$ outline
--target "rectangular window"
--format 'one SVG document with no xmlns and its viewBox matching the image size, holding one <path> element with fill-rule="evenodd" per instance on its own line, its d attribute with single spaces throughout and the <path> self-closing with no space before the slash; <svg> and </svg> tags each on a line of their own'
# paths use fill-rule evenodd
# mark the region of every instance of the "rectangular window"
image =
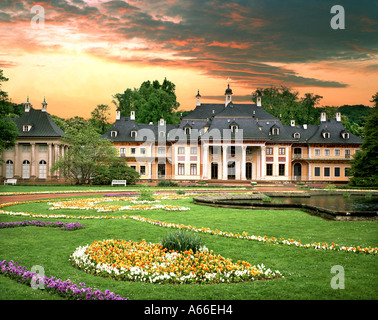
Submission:
<svg viewBox="0 0 378 320">
<path fill-rule="evenodd" d="M 335 149 L 335 156 L 340 156 L 341 154 L 341 153 L 340 149 Z"/>
<path fill-rule="evenodd" d="M 30 145 L 23 145 L 22 147 L 22 151 L 27 152 L 31 151 L 30 150 Z"/>
<path fill-rule="evenodd" d="M 247 147 L 246 149 L 246 153 L 247 155 L 251 155 L 252 153 L 252 147 Z"/>
<path fill-rule="evenodd" d="M 185 148 L 183 147 L 179 147 L 178 150 L 178 154 L 185 154 Z"/>
<path fill-rule="evenodd" d="M 328 167 L 324 167 L 324 177 L 330 177 L 330 168 Z"/>
<path fill-rule="evenodd" d="M 124 148 L 120 148 L 120 153 L 121 155 L 125 155 L 126 153 L 126 148 L 122 147 Z"/>
<path fill-rule="evenodd" d="M 47 152 L 47 145 L 39 145 L 39 151 L 42 152 Z"/>
<path fill-rule="evenodd" d="M 350 158 L 351 156 L 351 150 L 350 149 L 346 149 L 345 152 L 345 158 Z"/>
<path fill-rule="evenodd" d="M 165 154 L 165 147 L 158 147 L 158 154 Z"/>
<path fill-rule="evenodd" d="M 195 147 L 191 147 L 190 152 L 192 154 L 197 154 L 197 148 Z"/>
<path fill-rule="evenodd" d="M 350 167 L 345 167 L 344 171 L 345 170 L 344 176 L 345 174 L 345 177 L 350 177 Z"/>
<path fill-rule="evenodd" d="M 279 154 L 281 155 L 285 155 L 285 148 L 279 148 Z"/>
<path fill-rule="evenodd" d="M 318 167 L 315 167 L 314 170 L 314 176 L 316 177 L 320 177 L 321 175 L 321 170 L 320 169 L 322 168 Z"/>
<path fill-rule="evenodd" d="M 135 155 L 136 153 L 136 148 L 131 148 L 130 151 L 132 155 Z"/>
<path fill-rule="evenodd" d="M 272 176 L 273 174 L 273 164 L 266 164 L 266 175 L 268 176 Z"/>
<path fill-rule="evenodd" d="M 136 172 L 136 166 L 135 165 L 131 165 L 130 168 L 134 169 Z"/>
<path fill-rule="evenodd" d="M 197 175 L 197 165 L 195 164 L 191 164 L 190 167 L 190 174 L 193 175 Z"/>
<path fill-rule="evenodd" d="M 185 173 L 185 165 L 180 163 L 178 165 L 178 175 L 184 175 Z"/>
<path fill-rule="evenodd" d="M 285 174 L 285 164 L 279 164 L 279 174 L 280 176 L 284 176 Z"/>
<path fill-rule="evenodd" d="M 144 155 L 145 153 L 146 155 L 146 149 L 144 148 L 140 148 L 140 154 Z"/>
<path fill-rule="evenodd" d="M 319 149 L 315 149 L 314 152 L 315 156 L 320 156 L 321 154 L 321 150 Z"/>
<path fill-rule="evenodd" d="M 230 155 L 233 156 L 235 155 L 235 146 L 231 146 L 230 149 Z"/>
<path fill-rule="evenodd" d="M 325 149 L 325 156 L 330 156 L 330 149 Z"/>
<path fill-rule="evenodd" d="M 335 167 L 334 170 L 334 176 L 336 177 L 340 177 L 340 168 L 339 167 Z"/>
<path fill-rule="evenodd" d="M 140 168 L 140 175 L 145 175 L 146 173 L 146 167 L 143 165 L 141 165 Z"/>
<path fill-rule="evenodd" d="M 266 148 L 266 154 L 268 155 L 272 155 L 273 153 L 273 148 Z"/>
</svg>

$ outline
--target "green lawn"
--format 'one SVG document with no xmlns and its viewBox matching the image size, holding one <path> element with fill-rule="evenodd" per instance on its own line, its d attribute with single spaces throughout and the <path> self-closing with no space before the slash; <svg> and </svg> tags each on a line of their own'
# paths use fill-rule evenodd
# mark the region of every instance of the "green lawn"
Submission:
<svg viewBox="0 0 378 320">
<path fill-rule="evenodd" d="M 150 284 L 133 282 L 122 282 L 90 275 L 73 268 L 68 261 L 69 257 L 77 247 L 89 244 L 96 240 L 117 238 L 138 241 L 143 239 L 153 242 L 159 242 L 169 229 L 129 219 L 111 220 L 87 220 L 69 219 L 86 225 L 86 229 L 69 232 L 53 228 L 43 228 L 33 227 L 0 229 L 0 259 L 17 261 L 30 269 L 34 265 L 43 266 L 46 275 L 78 282 L 85 282 L 87 286 L 95 287 L 103 291 L 107 289 L 120 295 L 134 300 L 165 299 L 200 300 L 205 299 L 228 300 L 239 300 L 324 299 L 378 299 L 378 290 L 376 284 L 378 279 L 377 266 L 377 256 L 289 247 L 239 239 L 231 239 L 212 235 L 200 234 L 206 246 L 216 253 L 235 261 L 244 260 L 254 264 L 263 264 L 273 270 L 279 270 L 286 278 L 280 279 L 243 283 L 191 285 Z M 296 210 L 251 210 L 216 208 L 192 204 L 191 199 L 181 200 L 165 200 L 161 203 L 190 207 L 190 211 L 177 212 L 157 211 L 135 211 L 126 213 L 164 221 L 231 232 L 247 232 L 255 235 L 299 240 L 303 243 L 324 242 L 350 246 L 354 245 L 378 247 L 378 222 L 327 221 Z M 42 291 L 36 291 L 0 275 L 0 299 L 58 299 Z M 89 215 L 99 215 L 95 212 L 78 210 L 49 211 L 46 201 L 12 206 L 3 209 L 18 212 L 29 212 L 46 214 Z M 331 289 L 331 279 L 336 275 L 331 273 L 331 268 L 336 265 L 342 266 L 345 271 L 345 289 Z M 45 220 L 40 218 L 0 215 L 0 222 L 31 220 Z M 105 214 L 121 215 L 126 212 Z"/>
</svg>

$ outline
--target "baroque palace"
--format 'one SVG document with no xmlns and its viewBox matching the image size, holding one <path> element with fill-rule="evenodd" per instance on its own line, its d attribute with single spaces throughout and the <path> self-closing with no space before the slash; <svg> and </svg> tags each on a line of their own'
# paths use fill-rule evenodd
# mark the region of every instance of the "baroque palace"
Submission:
<svg viewBox="0 0 378 320">
<path fill-rule="evenodd" d="M 337 111 L 335 119 L 326 119 L 326 113 L 321 113 L 320 125 L 297 125 L 293 119 L 290 125 L 283 125 L 280 120 L 266 112 L 261 106 L 261 97 L 257 97 L 256 103 L 242 104 L 232 102 L 232 91 L 229 86 L 225 92 L 225 103 L 219 104 L 202 103 L 199 91 L 196 97 L 196 107 L 191 113 L 181 119 L 179 125 L 168 125 L 162 117 L 158 123 L 140 124 L 135 122 L 135 109 L 131 110 L 129 117 L 121 117 L 120 111 L 116 110 L 116 120 L 112 126 L 102 137 L 111 140 L 120 157 L 125 159 L 130 167 L 139 172 L 142 180 L 152 180 L 163 179 L 179 181 L 198 181 L 221 182 L 232 181 L 283 182 L 299 181 L 310 182 L 347 182 L 349 178 L 350 159 L 359 149 L 363 140 L 348 132 L 341 123 L 341 114 Z M 17 124 L 19 135 L 15 146 L 2 154 L 3 162 L 0 173 L 2 179 L 15 178 L 22 182 L 34 181 L 39 182 L 59 181 L 63 178 L 57 173 L 49 173 L 53 163 L 69 148 L 63 141 L 65 133 L 52 121 L 47 111 L 47 105 L 44 100 L 41 110 L 34 110 L 27 101 L 24 115 L 17 119 L 11 119 Z"/>
<path fill-rule="evenodd" d="M 232 91 L 229 86 L 225 92 L 225 104 L 212 104 L 202 103 L 199 91 L 196 97 L 196 107 L 190 114 L 182 118 L 179 125 L 169 125 L 162 119 L 156 124 L 136 124 L 135 119 L 135 110 L 132 109 L 129 117 L 121 117 L 118 109 L 115 124 L 102 136 L 112 141 L 120 156 L 126 159 L 128 164 L 140 173 L 142 179 L 166 179 L 178 181 L 273 181 L 288 182 L 292 181 L 345 182 L 349 180 L 350 159 L 359 149 L 363 140 L 348 132 L 341 123 L 341 115 L 338 111 L 335 119 L 327 119 L 325 113 L 321 114 L 320 125 L 297 125 L 293 119 L 290 125 L 283 125 L 279 119 L 264 111 L 261 105 L 261 97 L 257 97 L 257 103 L 239 104 L 232 101 Z"/>
</svg>

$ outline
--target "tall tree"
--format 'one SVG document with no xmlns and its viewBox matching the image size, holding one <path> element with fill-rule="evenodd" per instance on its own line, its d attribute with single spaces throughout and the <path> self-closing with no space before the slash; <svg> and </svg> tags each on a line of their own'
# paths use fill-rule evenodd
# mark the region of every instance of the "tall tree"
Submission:
<svg viewBox="0 0 378 320">
<path fill-rule="evenodd" d="M 110 107 L 108 105 L 100 104 L 91 112 L 91 117 L 89 121 L 97 131 L 101 134 L 105 133 L 110 127 L 111 125 L 109 122 L 110 111 Z"/>
<path fill-rule="evenodd" d="M 16 139 L 18 135 L 18 130 L 16 124 L 8 119 L 9 115 L 13 113 L 14 109 L 12 103 L 9 102 L 8 96 L 7 92 L 3 91 L 1 87 L 3 82 L 10 80 L 3 75 L 3 70 L 0 69 L 0 154 L 6 149 L 12 146 L 14 146 Z"/>
<path fill-rule="evenodd" d="M 175 92 L 175 85 L 165 78 L 161 85 L 158 80 L 150 81 L 146 81 L 142 83 L 139 89 L 127 89 L 122 93 L 118 93 L 113 96 L 113 102 L 121 112 L 122 116 L 129 116 L 132 107 L 136 112 L 136 123 L 147 123 L 152 122 L 157 123 L 162 116 L 165 119 L 167 123 L 174 124 L 179 124 L 179 115 L 175 112 L 179 106 Z"/>
<path fill-rule="evenodd" d="M 378 91 L 372 98 L 371 102 L 375 105 L 366 120 L 364 128 L 364 140 L 361 147 L 361 151 L 356 154 L 352 160 L 351 173 L 353 177 L 350 179 L 352 184 L 362 186 L 378 186 L 378 115 Z"/>
<path fill-rule="evenodd" d="M 61 172 L 65 178 L 76 184 L 88 184 L 91 182 L 91 178 L 99 166 L 105 163 L 112 162 L 117 158 L 117 153 L 110 140 L 102 139 L 99 133 L 91 126 L 84 126 L 80 127 L 72 127 L 67 130 L 67 137 L 63 138 L 70 147 L 63 157 L 58 160 L 51 170 L 52 172 L 57 171 Z"/>
<path fill-rule="evenodd" d="M 279 87 L 272 86 L 268 88 L 260 88 L 251 93 L 254 100 L 259 94 L 262 96 L 262 108 L 274 116 L 280 118 L 283 124 L 286 125 L 290 124 L 290 120 L 295 120 L 299 124 L 317 124 L 319 121 L 319 112 L 315 106 L 318 104 L 322 97 L 311 93 L 306 93 L 304 97 L 300 99 L 299 97 L 299 93 L 287 87 L 283 86 Z"/>
</svg>

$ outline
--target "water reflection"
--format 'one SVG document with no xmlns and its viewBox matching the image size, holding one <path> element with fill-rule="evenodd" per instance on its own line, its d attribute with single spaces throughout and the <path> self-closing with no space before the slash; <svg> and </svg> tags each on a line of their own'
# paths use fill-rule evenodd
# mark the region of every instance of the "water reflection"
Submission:
<svg viewBox="0 0 378 320">
<path fill-rule="evenodd" d="M 345 197 L 341 195 L 330 195 L 328 196 L 312 196 L 308 198 L 275 198 L 282 203 L 297 204 L 305 204 L 337 211 L 346 211 L 350 212 L 357 211 L 378 211 L 378 197 L 376 196 L 371 197 L 359 196 L 355 196 Z"/>
</svg>

